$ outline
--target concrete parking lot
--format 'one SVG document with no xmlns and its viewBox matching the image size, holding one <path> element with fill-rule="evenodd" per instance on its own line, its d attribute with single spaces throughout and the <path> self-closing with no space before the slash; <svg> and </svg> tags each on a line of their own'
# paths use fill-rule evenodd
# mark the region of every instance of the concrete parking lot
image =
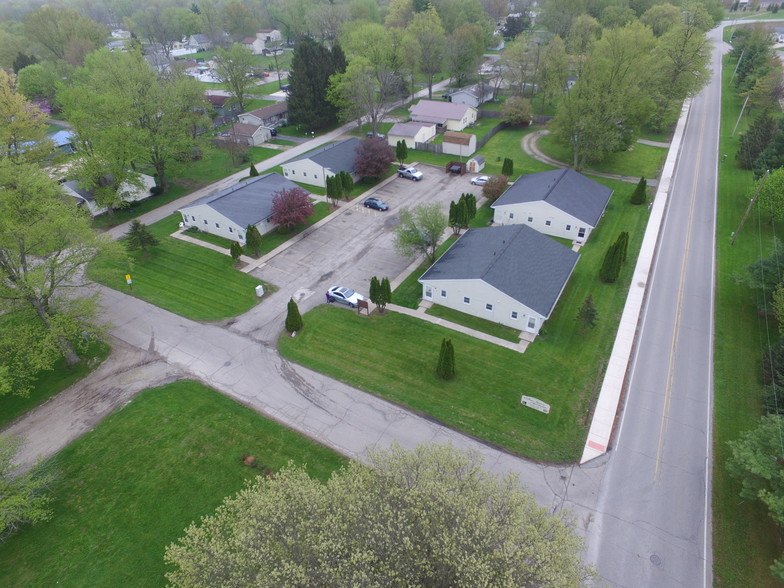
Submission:
<svg viewBox="0 0 784 588">
<path fill-rule="evenodd" d="M 290 297 L 298 301 L 302 313 L 325 301 L 325 292 L 331 285 L 349 286 L 367 297 L 371 276 L 395 278 L 411 264 L 412 259 L 400 256 L 394 249 L 394 228 L 399 222 L 399 212 L 403 207 L 412 208 L 419 204 L 438 203 L 448 214 L 449 202 L 458 200 L 462 193 L 471 192 L 481 197 L 481 188 L 470 185 L 470 175 L 459 177 L 448 175 L 440 167 L 424 165 L 418 167 L 424 174 L 423 180 L 417 182 L 402 178 L 394 177 L 362 197 L 341 205 L 347 208 L 303 239 L 295 243 L 251 272 L 254 276 L 277 286 L 277 293 L 242 317 L 234 320 L 232 328 L 248 334 L 272 322 L 278 322 Z M 388 203 L 391 209 L 384 212 L 367 209 L 361 203 L 370 194 Z"/>
</svg>

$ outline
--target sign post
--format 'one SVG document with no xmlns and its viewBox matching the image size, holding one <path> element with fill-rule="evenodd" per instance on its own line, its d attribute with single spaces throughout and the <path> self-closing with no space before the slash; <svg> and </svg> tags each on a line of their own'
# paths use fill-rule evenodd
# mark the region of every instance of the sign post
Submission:
<svg viewBox="0 0 784 588">
<path fill-rule="evenodd" d="M 521 404 L 534 409 L 545 414 L 550 414 L 550 405 L 536 398 L 524 395 L 521 398 Z"/>
<path fill-rule="evenodd" d="M 129 286 L 129 289 L 132 289 L 132 279 L 130 274 L 126 274 L 125 277 L 126 281 Z"/>
</svg>

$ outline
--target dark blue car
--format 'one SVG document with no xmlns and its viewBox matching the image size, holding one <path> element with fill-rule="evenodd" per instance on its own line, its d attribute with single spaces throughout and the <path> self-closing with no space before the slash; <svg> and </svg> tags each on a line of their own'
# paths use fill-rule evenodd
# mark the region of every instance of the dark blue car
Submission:
<svg viewBox="0 0 784 588">
<path fill-rule="evenodd" d="M 364 207 L 370 208 L 381 211 L 386 211 L 390 208 L 388 205 L 379 199 L 374 197 L 370 197 L 365 199 L 363 203 Z"/>
</svg>

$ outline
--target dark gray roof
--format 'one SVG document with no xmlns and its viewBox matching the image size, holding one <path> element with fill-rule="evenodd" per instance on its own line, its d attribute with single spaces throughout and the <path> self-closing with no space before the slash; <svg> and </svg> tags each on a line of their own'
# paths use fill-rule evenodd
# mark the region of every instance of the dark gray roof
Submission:
<svg viewBox="0 0 784 588">
<path fill-rule="evenodd" d="M 313 150 L 299 157 L 292 159 L 288 163 L 309 159 L 315 163 L 335 173 L 342 171 L 353 173 L 356 156 L 356 150 L 359 146 L 360 142 L 358 138 L 350 138 L 323 146 Z"/>
<path fill-rule="evenodd" d="M 270 217 L 272 213 L 272 202 L 274 194 L 282 190 L 299 187 L 294 183 L 277 173 L 269 173 L 242 181 L 231 187 L 195 201 L 189 205 L 179 209 L 186 212 L 191 208 L 201 205 L 207 205 L 230 220 L 242 227 L 256 224 Z"/>
<path fill-rule="evenodd" d="M 579 254 L 547 236 L 526 225 L 508 225 L 496 227 L 470 229 L 418 280 L 481 280 L 528 307 L 547 319 L 550 315 L 579 258 Z"/>
<path fill-rule="evenodd" d="M 529 202 L 544 201 L 594 227 L 596 226 L 603 213 L 613 191 L 605 186 L 569 168 L 564 168 L 520 176 L 496 201 L 491 207 L 494 208 L 505 205 Z"/>
</svg>

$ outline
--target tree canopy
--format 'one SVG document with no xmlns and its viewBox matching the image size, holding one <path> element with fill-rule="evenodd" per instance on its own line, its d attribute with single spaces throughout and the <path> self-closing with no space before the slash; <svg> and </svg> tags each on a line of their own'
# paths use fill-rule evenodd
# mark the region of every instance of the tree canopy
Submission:
<svg viewBox="0 0 784 588">
<path fill-rule="evenodd" d="M 333 123 L 337 120 L 338 107 L 327 99 L 327 92 L 331 76 L 345 71 L 346 67 L 345 55 L 339 45 L 327 48 L 309 37 L 303 37 L 295 47 L 289 74 L 289 119 L 293 124 L 302 125 L 308 130 L 320 129 Z"/>
<path fill-rule="evenodd" d="M 305 222 L 309 216 L 313 214 L 313 204 L 307 192 L 303 189 L 299 187 L 280 190 L 273 195 L 271 222 L 281 227 L 290 228 L 298 224 Z"/>
<path fill-rule="evenodd" d="M 254 63 L 252 51 L 243 45 L 236 43 L 230 46 L 228 51 L 218 47 L 215 59 L 215 71 L 218 77 L 225 85 L 232 96 L 232 100 L 239 106 L 241 112 L 245 111 L 247 104 L 247 92 L 256 81 L 251 75 Z"/>
<path fill-rule="evenodd" d="M 353 462 L 334 474 L 326 484 L 309 477 L 304 469 L 290 464 L 271 478 L 259 478 L 234 497 L 227 498 L 215 513 L 188 527 L 183 538 L 167 547 L 165 560 L 175 568 L 166 577 L 174 586 L 254 585 L 259 586 L 301 585 L 318 586 L 583 586 L 590 580 L 593 572 L 581 562 L 582 541 L 574 531 L 568 516 L 537 505 L 515 476 L 498 477 L 484 469 L 480 455 L 461 452 L 449 446 L 430 445 L 409 452 L 397 446 L 368 454 L 368 466 Z"/>
<path fill-rule="evenodd" d="M 423 204 L 415 207 L 413 211 L 406 208 L 401 209 L 399 214 L 400 222 L 395 229 L 395 247 L 402 255 L 411 256 L 422 254 L 426 256 L 427 260 L 431 263 L 435 260 L 435 254 L 442 235 L 448 225 L 448 217 L 442 211 L 438 204 Z"/>
</svg>

